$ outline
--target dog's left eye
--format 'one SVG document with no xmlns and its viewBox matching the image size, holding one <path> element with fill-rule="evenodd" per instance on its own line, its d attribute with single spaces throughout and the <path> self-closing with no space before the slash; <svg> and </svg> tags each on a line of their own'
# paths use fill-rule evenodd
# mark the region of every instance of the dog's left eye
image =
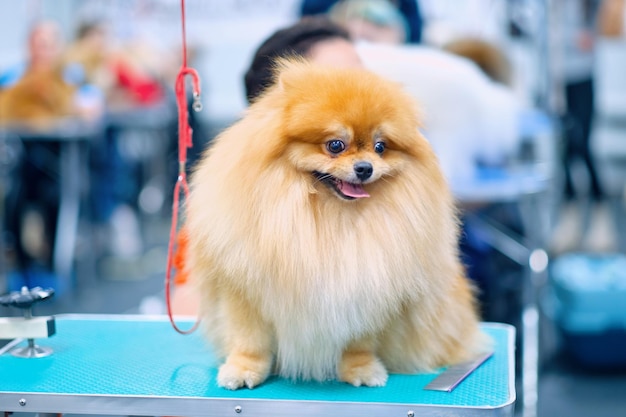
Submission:
<svg viewBox="0 0 626 417">
<path fill-rule="evenodd" d="M 380 141 L 378 142 L 376 142 L 374 146 L 374 149 L 376 153 L 381 154 L 385 151 L 385 143 Z"/>
<path fill-rule="evenodd" d="M 336 154 L 337 154 L 345 150 L 345 144 L 343 141 L 335 139 L 330 141 L 326 143 L 326 146 L 329 152 Z"/>
</svg>

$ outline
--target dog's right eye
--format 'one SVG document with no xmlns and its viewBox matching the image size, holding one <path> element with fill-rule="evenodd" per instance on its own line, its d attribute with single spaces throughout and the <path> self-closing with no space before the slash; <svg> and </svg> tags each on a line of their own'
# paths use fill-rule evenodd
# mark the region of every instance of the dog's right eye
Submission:
<svg viewBox="0 0 626 417">
<path fill-rule="evenodd" d="M 337 154 L 345 150 L 345 144 L 343 141 L 335 139 L 336 140 L 331 140 L 326 143 L 326 147 L 329 152 L 335 154 Z"/>
</svg>

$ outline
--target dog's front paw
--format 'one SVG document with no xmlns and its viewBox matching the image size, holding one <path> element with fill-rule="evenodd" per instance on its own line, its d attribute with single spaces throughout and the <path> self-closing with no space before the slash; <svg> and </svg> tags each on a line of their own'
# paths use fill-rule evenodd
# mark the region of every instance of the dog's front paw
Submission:
<svg viewBox="0 0 626 417">
<path fill-rule="evenodd" d="M 265 381 L 269 374 L 271 362 L 262 360 L 252 360 L 252 358 L 244 357 L 241 355 L 231 355 L 224 364 L 220 367 L 217 378 L 217 382 L 219 386 L 227 389 L 234 390 L 238 389 L 244 386 L 251 389 Z"/>
<path fill-rule="evenodd" d="M 379 359 L 371 353 L 359 352 L 361 353 L 346 353 L 343 357 L 339 369 L 339 379 L 358 387 L 362 385 L 373 387 L 385 386 L 388 378 L 388 374 L 385 368 Z"/>
</svg>

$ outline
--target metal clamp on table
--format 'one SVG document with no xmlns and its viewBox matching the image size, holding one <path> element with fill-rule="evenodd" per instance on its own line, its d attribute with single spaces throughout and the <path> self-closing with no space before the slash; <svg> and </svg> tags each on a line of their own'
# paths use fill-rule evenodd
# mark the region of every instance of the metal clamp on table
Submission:
<svg viewBox="0 0 626 417">
<path fill-rule="evenodd" d="M 8 350 L 13 356 L 27 358 L 39 358 L 47 356 L 53 353 L 52 348 L 37 346 L 34 339 L 39 338 L 47 338 L 55 334 L 55 318 L 50 316 L 36 317 L 32 316 L 32 308 L 34 304 L 49 298 L 54 294 L 54 290 L 37 287 L 29 290 L 27 287 L 23 287 L 20 292 L 13 292 L 7 295 L 0 296 L 0 305 L 10 307 L 15 307 L 23 310 L 23 317 L 10 318 L 0 317 L 0 339 L 17 339 L 0 350 L 0 354 Z M 15 347 L 21 339 L 27 339 L 28 345 L 24 347 Z"/>
</svg>

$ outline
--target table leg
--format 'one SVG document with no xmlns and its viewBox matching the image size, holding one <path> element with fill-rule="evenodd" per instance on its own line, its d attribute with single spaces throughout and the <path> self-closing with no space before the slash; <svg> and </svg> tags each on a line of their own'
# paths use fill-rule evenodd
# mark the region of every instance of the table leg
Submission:
<svg viewBox="0 0 626 417">
<path fill-rule="evenodd" d="M 53 262 L 55 272 L 59 280 L 63 281 L 60 285 L 64 288 L 70 288 L 72 278 L 74 255 L 78 225 L 80 198 L 80 157 L 79 141 L 69 141 L 61 143 L 60 156 L 60 200 L 56 235 L 54 245 Z"/>
<path fill-rule="evenodd" d="M 540 289 L 546 284 L 549 259 L 548 254 L 544 248 L 550 228 L 549 215 L 549 208 L 545 206 L 548 198 L 542 193 L 527 196 L 520 201 L 520 213 L 529 247 L 535 247 L 529 253 L 526 267 L 528 277 L 524 286 L 524 307 L 522 313 L 522 329 L 523 334 L 522 357 L 522 417 L 537 417 L 538 381 L 540 354 L 540 320 L 539 299 Z"/>
</svg>

